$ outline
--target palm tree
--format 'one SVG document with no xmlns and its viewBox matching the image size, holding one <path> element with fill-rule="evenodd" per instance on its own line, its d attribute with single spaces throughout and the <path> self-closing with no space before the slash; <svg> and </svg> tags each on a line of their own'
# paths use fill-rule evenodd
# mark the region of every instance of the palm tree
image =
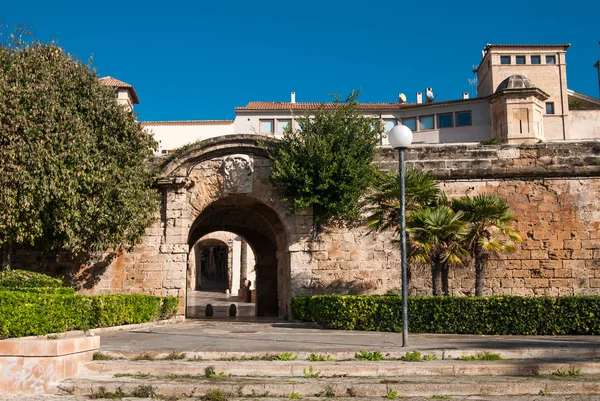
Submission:
<svg viewBox="0 0 600 401">
<path fill-rule="evenodd" d="M 389 229 L 394 229 L 396 235 L 400 237 L 400 197 L 399 172 L 392 171 L 385 175 L 379 174 L 370 192 L 365 199 L 366 209 L 369 214 L 367 218 L 367 226 L 374 231 L 383 231 Z M 432 205 L 439 196 L 439 180 L 434 176 L 415 169 L 407 169 L 405 176 L 405 192 L 406 208 L 409 214 L 423 207 Z M 409 286 L 412 276 L 412 270 L 410 261 L 411 247 L 410 239 L 407 243 L 407 252 L 408 258 L 407 275 Z"/>
<path fill-rule="evenodd" d="M 379 176 L 371 190 L 370 194 L 365 198 L 366 209 L 370 214 L 367 219 L 367 226 L 375 231 L 383 231 L 392 227 L 399 236 L 400 226 L 400 201 L 399 172 L 389 172 L 388 174 Z M 406 208 L 409 213 L 423 207 L 432 205 L 439 196 L 439 181 L 436 177 L 418 170 L 410 169 L 406 171 L 405 181 Z"/>
<path fill-rule="evenodd" d="M 483 194 L 472 197 L 466 196 L 453 200 L 452 205 L 453 209 L 464 213 L 466 219 L 471 224 L 467 238 L 467 246 L 474 260 L 476 276 L 475 292 L 476 296 L 484 296 L 485 275 L 490 257 L 502 253 L 508 253 L 516 251 L 516 242 L 522 242 L 522 238 L 511 225 L 515 218 L 504 199 L 495 194 Z"/>
<path fill-rule="evenodd" d="M 412 249 L 411 260 L 416 262 L 427 263 L 431 265 L 433 295 L 449 295 L 448 276 L 450 267 L 462 265 L 469 255 L 467 250 L 462 246 L 468 231 L 467 223 L 462 220 L 463 212 L 455 212 L 449 207 L 445 205 L 438 206 L 425 208 L 411 213 L 408 220 L 408 231 L 411 235 L 411 245 Z"/>
</svg>

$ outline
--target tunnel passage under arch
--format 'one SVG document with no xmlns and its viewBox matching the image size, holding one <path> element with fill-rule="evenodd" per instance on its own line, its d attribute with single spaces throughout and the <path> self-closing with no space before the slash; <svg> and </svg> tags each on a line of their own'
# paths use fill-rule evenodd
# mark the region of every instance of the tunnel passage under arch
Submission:
<svg viewBox="0 0 600 401">
<path fill-rule="evenodd" d="M 255 255 L 256 285 L 256 316 L 268 316 L 275 317 L 280 315 L 280 308 L 283 304 L 281 285 L 287 269 L 286 247 L 287 241 L 285 229 L 282 222 L 273 210 L 261 202 L 249 196 L 232 195 L 216 201 L 207 206 L 195 219 L 189 231 L 188 242 L 191 248 L 201 238 L 207 234 L 217 231 L 227 231 L 238 235 L 244 238 L 252 249 Z"/>
<path fill-rule="evenodd" d="M 229 249 L 228 244 L 218 239 L 208 238 L 199 241 L 194 245 L 195 251 L 193 254 L 196 260 L 194 261 L 195 273 L 191 276 L 195 279 L 191 286 L 195 290 L 217 289 L 222 290 L 229 288 L 229 277 L 228 273 L 229 265 Z"/>
</svg>

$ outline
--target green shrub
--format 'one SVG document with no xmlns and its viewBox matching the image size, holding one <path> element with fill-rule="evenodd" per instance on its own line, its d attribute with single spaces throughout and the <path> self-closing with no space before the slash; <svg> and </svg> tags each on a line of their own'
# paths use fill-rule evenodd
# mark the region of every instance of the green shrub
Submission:
<svg viewBox="0 0 600 401">
<path fill-rule="evenodd" d="M 9 270 L 7 271 L 0 271 L 0 289 L 4 290 L 11 289 L 37 288 L 41 287 L 52 288 L 59 288 L 64 287 L 63 282 L 59 279 L 55 278 L 39 273 L 23 270 Z"/>
<path fill-rule="evenodd" d="M 412 297 L 408 299 L 410 332 L 419 333 L 513 335 L 600 335 L 600 296 L 542 297 L 497 296 L 493 297 L 447 297 Z M 325 295 L 321 296 L 297 297 L 292 300 L 292 311 L 295 317 L 304 321 L 313 321 L 334 329 L 402 332 L 402 297 L 392 295 L 378 296 Z"/>
<path fill-rule="evenodd" d="M 70 330 L 87 330 L 92 328 L 148 322 L 163 317 L 169 317 L 176 313 L 178 300 L 173 301 L 168 297 L 164 298 L 145 295 L 114 295 L 86 296 L 67 294 L 12 291 L 0 291 L 0 338 L 17 337 L 64 332 Z"/>
</svg>

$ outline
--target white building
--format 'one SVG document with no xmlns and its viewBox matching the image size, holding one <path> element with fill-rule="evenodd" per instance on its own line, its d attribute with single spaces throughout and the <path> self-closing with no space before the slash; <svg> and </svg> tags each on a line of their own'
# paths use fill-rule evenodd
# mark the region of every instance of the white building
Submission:
<svg viewBox="0 0 600 401">
<path fill-rule="evenodd" d="M 395 124 L 404 124 L 413 130 L 416 143 L 447 143 L 478 142 L 495 138 L 510 143 L 600 139 L 600 99 L 571 91 L 567 86 L 566 53 L 569 45 L 556 45 L 486 45 L 480 64 L 476 69 L 478 80 L 478 97 L 470 98 L 466 93 L 456 100 L 437 102 L 431 100 L 432 88 L 416 94 L 413 102 L 406 102 L 404 96 L 399 96 L 398 103 L 362 103 L 357 107 L 367 115 L 381 119 L 380 145 L 388 146 L 385 133 Z M 148 121 L 141 123 L 154 135 L 159 144 L 158 155 L 166 154 L 183 145 L 222 135 L 235 134 L 252 134 L 280 136 L 288 125 L 294 126 L 296 117 L 321 107 L 321 103 L 295 101 L 295 93 L 291 93 L 290 102 L 251 102 L 242 107 L 235 107 L 235 120 Z M 138 103 L 137 96 L 130 84 L 118 89 L 118 99 L 127 94 L 133 95 L 130 104 Z M 325 103 L 323 107 L 335 108 L 335 103 Z"/>
</svg>

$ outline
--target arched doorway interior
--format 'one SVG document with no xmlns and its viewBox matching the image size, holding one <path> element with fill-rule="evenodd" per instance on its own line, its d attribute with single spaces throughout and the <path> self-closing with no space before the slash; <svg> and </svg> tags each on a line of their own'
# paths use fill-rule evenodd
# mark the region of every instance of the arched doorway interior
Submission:
<svg viewBox="0 0 600 401">
<path fill-rule="evenodd" d="M 197 217 L 190 228 L 188 243 L 192 248 L 199 239 L 214 231 L 225 231 L 237 234 L 245 239 L 252 250 L 255 258 L 256 287 L 256 316 L 263 316 L 278 317 L 283 307 L 283 291 L 281 287 L 285 280 L 288 268 L 287 254 L 286 250 L 287 238 L 284 226 L 275 212 L 263 203 L 249 196 L 233 195 L 220 199 L 207 206 Z"/>
</svg>

